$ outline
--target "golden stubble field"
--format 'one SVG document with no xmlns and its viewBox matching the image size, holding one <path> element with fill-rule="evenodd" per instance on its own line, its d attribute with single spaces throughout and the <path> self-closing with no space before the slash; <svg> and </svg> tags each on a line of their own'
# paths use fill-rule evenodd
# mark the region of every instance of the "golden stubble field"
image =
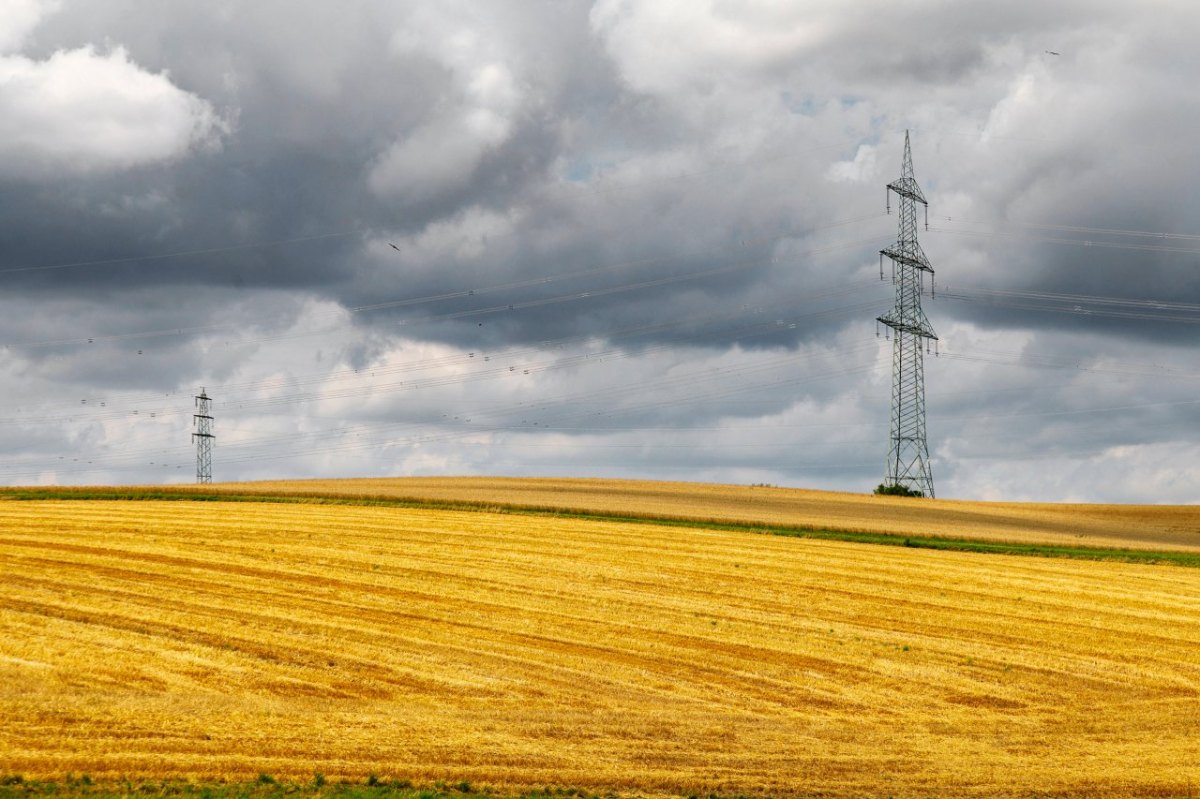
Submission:
<svg viewBox="0 0 1200 799">
<path fill-rule="evenodd" d="M 204 502 L 0 501 L 0 771 L 41 778 L 66 775 L 251 779 L 261 773 L 294 778 L 380 775 L 423 783 L 445 778 L 511 790 L 555 784 L 621 792 L 858 796 L 1197 795 L 1200 781 L 1200 575 L 1192 568 L 941 552 L 640 524 L 404 508 Z"/>
<path fill-rule="evenodd" d="M 476 503 L 640 516 L 825 528 L 838 530 L 1075 546 L 1106 547 L 1200 552 L 1200 506 L 1007 503 L 882 497 L 865 494 L 786 488 L 651 481 L 568 478 L 420 477 L 259 482 L 172 487 L 159 490 L 238 494 L 293 495 Z"/>
</svg>

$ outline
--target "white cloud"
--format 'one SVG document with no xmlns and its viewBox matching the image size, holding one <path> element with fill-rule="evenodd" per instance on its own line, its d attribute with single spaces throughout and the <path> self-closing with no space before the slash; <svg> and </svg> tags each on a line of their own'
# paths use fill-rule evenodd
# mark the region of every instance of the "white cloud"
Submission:
<svg viewBox="0 0 1200 799">
<path fill-rule="evenodd" d="M 0 20 L 4 20 L 0 27 L 0 53 L 16 52 L 32 32 L 45 17 L 58 8 L 59 4 L 56 0 L 0 0 Z"/>
<path fill-rule="evenodd" d="M 381 196 L 397 197 L 411 202 L 432 199 L 443 193 L 466 186 L 487 152 L 507 139 L 510 128 L 509 120 L 486 108 L 473 108 L 446 119 L 434 121 L 416 130 L 413 134 L 389 147 L 372 168 L 368 179 L 371 189 Z"/>
<path fill-rule="evenodd" d="M 442 107 L 427 120 L 392 143 L 375 161 L 368 176 L 369 187 L 379 196 L 397 198 L 413 203 L 428 200 L 466 186 L 487 153 L 505 142 L 513 131 L 515 117 L 522 105 L 524 95 L 500 47 L 473 28 L 481 22 L 473 17 L 421 9 L 392 39 L 391 50 L 398 55 L 417 55 L 435 60 L 452 74 L 455 90 L 442 99 Z"/>
<path fill-rule="evenodd" d="M 226 126 L 208 102 L 173 85 L 167 75 L 147 72 L 134 63 L 122 47 L 103 55 L 90 47 L 57 52 L 43 62 L 18 55 L 0 57 L 0 175 L 21 178 L 37 178 L 49 175 L 103 173 L 176 158 L 195 147 L 214 143 Z"/>
<path fill-rule="evenodd" d="M 478 260 L 490 252 L 495 252 L 495 244 L 511 238 L 522 220 L 522 215 L 517 211 L 501 214 L 472 206 L 450 219 L 440 220 L 411 235 L 399 234 L 370 242 L 367 249 L 375 256 L 394 260 L 390 245 L 395 244 L 408 268 L 417 269 L 424 264 L 458 263 Z"/>
<path fill-rule="evenodd" d="M 1040 501 L 1103 503 L 1149 502 L 1171 504 L 1195 504 L 1197 487 L 1200 483 L 1200 468 L 1195 466 L 1196 445 L 1188 443 L 1156 443 L 1135 446 L 1099 447 L 1083 456 L 1067 457 L 1028 456 L 999 460 L 976 459 L 973 463 L 959 465 L 959 474 L 948 482 L 948 495 L 999 501 Z"/>
<path fill-rule="evenodd" d="M 1166 7 L 1152 19 L 1118 3 L 859 4 L 821 0 L 592 0 L 540 3 L 372 0 L 342 7 L 271 0 L 239 4 L 141 3 L 135 16 L 123 0 L 89 0 L 51 17 L 52 2 L 0 0 L 0 62 L 33 88 L 17 129 L 0 114 L 0 182 L 9 185 L 7 268 L 221 245 L 281 241 L 354 228 L 363 236 L 218 254 L 174 260 L 34 272 L 69 300 L 23 290 L 15 274 L 0 317 L 10 343 L 97 336 L 96 343 L 0 349 L 0 366 L 18 423 L 5 428 L 6 478 L 81 481 L 191 479 L 191 385 L 218 397 L 217 478 L 448 472 L 679 477 L 868 490 L 882 479 L 891 381 L 890 341 L 873 339 L 874 317 L 891 305 L 891 284 L 878 281 L 878 250 L 895 236 L 896 216 L 884 217 L 884 183 L 898 176 L 905 128 L 910 128 L 918 180 L 929 198 L 931 229 L 920 238 L 937 271 L 938 299 L 926 305 L 943 357 L 926 359 L 930 442 L 939 497 L 1195 499 L 1200 480 L 1187 329 L 1165 330 L 1131 319 L 1049 312 L 1002 300 L 955 301 L 980 289 L 1071 292 L 1197 303 L 1190 253 L 1164 249 L 1187 240 L 1134 239 L 1137 249 L 1085 248 L 1094 233 L 1036 231 L 1035 224 L 1186 233 L 1193 228 L 1195 155 L 1186 146 L 1200 106 L 1183 91 L 1196 10 Z M 242 104 L 239 141 L 204 174 L 185 168 L 87 181 L 86 190 L 29 192 L 6 175 L 91 174 L 174 157 L 221 135 L 209 106 L 181 86 L 224 108 Z M 172 415 L 112 421 L 121 393 L 143 392 L 122 407 L 167 407 Z M 430 316 L 543 300 L 514 312 L 421 323 Z M 176 314 L 211 334 L 139 337 L 175 325 Z M 67 229 L 84 208 L 95 235 Z M 71 422 L 39 424 L 52 402 Z M 68 100 L 53 99 L 54 73 L 69 87 Z M 13 105 L 12 86 L 0 85 L 0 109 Z M 296 289 L 295 304 L 279 304 L 279 288 Z"/>
<path fill-rule="evenodd" d="M 673 2 L 626 0 L 600 0 L 591 11 L 591 28 L 602 37 L 610 55 L 617 63 L 623 79 L 633 88 L 652 93 L 667 93 L 712 82 L 737 82 L 783 60 L 795 59 L 800 52 L 825 39 L 829 32 L 825 21 L 832 17 L 810 2 L 744 2 L 734 6 L 714 0 L 680 0 Z"/>
<path fill-rule="evenodd" d="M 860 145 L 853 160 L 834 162 L 826 173 L 827 179 L 835 182 L 859 183 L 878 179 L 879 174 L 876 163 L 876 148 L 866 144 Z"/>
</svg>

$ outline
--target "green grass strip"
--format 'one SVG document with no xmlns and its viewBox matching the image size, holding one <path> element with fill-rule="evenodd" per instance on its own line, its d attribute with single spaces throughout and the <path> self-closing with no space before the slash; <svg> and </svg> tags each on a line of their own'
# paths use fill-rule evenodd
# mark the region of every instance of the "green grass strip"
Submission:
<svg viewBox="0 0 1200 799">
<path fill-rule="evenodd" d="M 989 541 L 977 539 L 862 532 L 799 526 L 784 526 L 761 523 L 634 515 L 477 501 L 426 500 L 417 498 L 353 497 L 324 495 L 228 494 L 219 492 L 183 491 L 162 488 L 110 489 L 36 488 L 0 489 L 0 499 L 23 501 L 74 501 L 78 500 L 236 502 L 413 508 L 417 509 L 489 512 L 507 514 L 755 533 L 820 540 L 949 551 L 1154 564 L 1170 564 L 1200 568 L 1200 553 Z"/>
</svg>

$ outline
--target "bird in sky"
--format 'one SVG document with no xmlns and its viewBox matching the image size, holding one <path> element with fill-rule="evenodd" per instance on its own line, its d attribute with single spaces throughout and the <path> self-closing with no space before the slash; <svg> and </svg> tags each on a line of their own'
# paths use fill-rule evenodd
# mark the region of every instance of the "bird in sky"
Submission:
<svg viewBox="0 0 1200 799">
<path fill-rule="evenodd" d="M 1048 50 L 1046 50 L 1045 53 L 1051 55 L 1055 56 L 1059 56 L 1060 54 L 1059 52 Z"/>
<path fill-rule="evenodd" d="M 399 250 L 398 246 L 393 243 L 390 243 L 389 241 L 389 246 L 398 251 L 400 251 Z"/>
</svg>

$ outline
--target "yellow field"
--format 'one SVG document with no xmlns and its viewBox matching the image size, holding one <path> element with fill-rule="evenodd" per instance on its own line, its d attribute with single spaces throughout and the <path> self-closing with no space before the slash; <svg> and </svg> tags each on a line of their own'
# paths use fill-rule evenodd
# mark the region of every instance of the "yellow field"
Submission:
<svg viewBox="0 0 1200 799">
<path fill-rule="evenodd" d="M 182 489 L 247 494 L 292 494 L 470 502 L 661 517 L 808 526 L 840 530 L 982 539 L 1027 543 L 1200 552 L 1200 506 L 1088 505 L 980 502 L 902 498 L 797 489 L 620 480 L 474 477 L 470 478 L 409 478 L 295 481 L 226 484 Z"/>
<path fill-rule="evenodd" d="M 294 778 L 380 775 L 425 783 L 444 778 L 511 790 L 553 784 L 626 792 L 856 796 L 1195 795 L 1200 792 L 1200 573 L 1191 568 L 940 552 L 660 526 L 470 512 L 344 506 L 168 502 L 0 502 L 0 773 L 245 779 L 263 772 Z"/>
</svg>

